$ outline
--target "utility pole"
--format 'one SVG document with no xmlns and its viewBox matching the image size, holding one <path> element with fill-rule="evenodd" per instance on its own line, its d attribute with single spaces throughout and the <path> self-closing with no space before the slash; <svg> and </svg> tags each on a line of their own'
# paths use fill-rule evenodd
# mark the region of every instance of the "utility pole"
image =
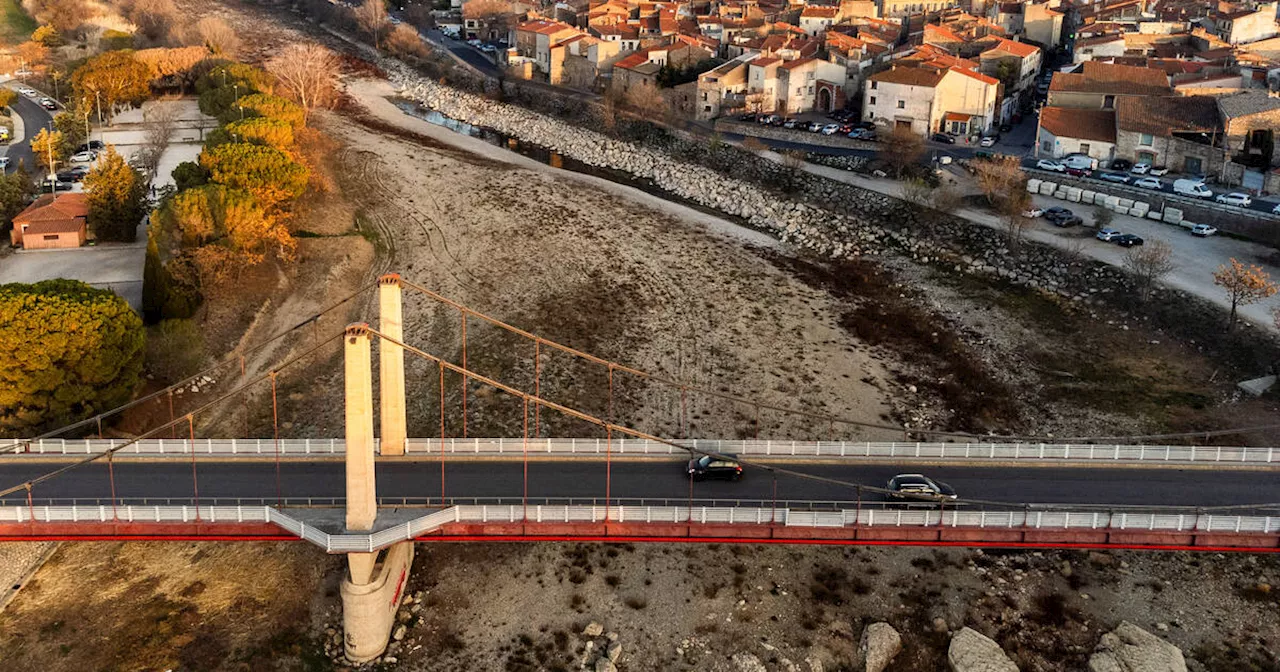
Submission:
<svg viewBox="0 0 1280 672">
<path fill-rule="evenodd" d="M 53 144 L 52 139 L 53 125 L 50 121 L 47 147 L 49 170 L 48 179 L 50 183 L 51 194 L 56 198 L 56 186 L 57 182 L 56 178 L 55 163 L 53 157 Z"/>
</svg>

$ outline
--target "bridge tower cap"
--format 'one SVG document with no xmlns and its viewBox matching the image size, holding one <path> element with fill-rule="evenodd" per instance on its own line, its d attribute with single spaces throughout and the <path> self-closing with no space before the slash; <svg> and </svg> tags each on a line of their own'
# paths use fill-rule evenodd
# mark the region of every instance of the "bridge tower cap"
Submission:
<svg viewBox="0 0 1280 672">
<path fill-rule="evenodd" d="M 386 273 L 378 278 L 378 285 L 398 285 L 402 279 L 399 273 Z"/>
<path fill-rule="evenodd" d="M 344 331 L 344 335 L 351 337 L 367 336 L 370 331 L 370 325 L 366 322 L 361 322 L 357 323 L 352 323 L 347 326 Z"/>
</svg>

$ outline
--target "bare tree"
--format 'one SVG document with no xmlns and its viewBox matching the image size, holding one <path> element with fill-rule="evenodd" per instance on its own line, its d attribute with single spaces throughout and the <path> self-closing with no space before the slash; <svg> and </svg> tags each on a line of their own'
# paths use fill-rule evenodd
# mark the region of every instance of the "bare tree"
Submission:
<svg viewBox="0 0 1280 672">
<path fill-rule="evenodd" d="M 895 177 L 900 178 L 905 168 L 917 162 L 924 153 L 924 145 L 923 138 L 915 134 L 908 128 L 895 126 L 882 140 L 879 157 L 888 164 L 895 171 Z"/>
<path fill-rule="evenodd" d="M 1134 275 L 1140 295 L 1144 302 L 1148 299 L 1154 285 L 1161 278 L 1176 269 L 1176 264 L 1172 258 L 1172 247 L 1164 241 L 1158 240 L 1150 244 L 1129 248 L 1123 262 L 1124 267 Z"/>
<path fill-rule="evenodd" d="M 652 86 L 638 86 L 632 88 L 626 97 L 626 103 L 644 117 L 656 121 L 662 121 L 666 115 L 668 104 L 661 90 L 656 85 Z"/>
<path fill-rule="evenodd" d="M 741 143 L 741 148 L 754 154 L 758 154 L 761 152 L 768 150 L 768 145 L 755 136 L 747 136 Z"/>
<path fill-rule="evenodd" d="M 389 51 L 401 57 L 412 57 L 425 58 L 428 54 L 428 49 L 417 31 L 408 25 L 401 24 L 394 27 L 390 32 L 386 40 Z"/>
<path fill-rule="evenodd" d="M 1020 162 L 1016 157 L 1008 156 L 998 156 L 982 160 L 973 161 L 971 165 L 974 169 L 977 182 L 990 204 L 994 206 L 1003 196 L 1017 190 L 1024 190 L 1027 178 L 1021 167 Z"/>
<path fill-rule="evenodd" d="M 176 129 L 179 116 L 179 107 L 161 101 L 153 104 L 144 112 L 144 136 L 142 146 L 138 153 L 145 171 L 149 174 L 154 174 L 161 157 L 167 148 Z"/>
<path fill-rule="evenodd" d="M 305 126 L 312 110 L 331 103 L 334 98 L 339 67 L 339 60 L 329 49 L 314 43 L 291 44 L 267 63 L 267 69 L 276 76 L 284 91 L 304 109 L 303 125 Z"/>
<path fill-rule="evenodd" d="M 806 153 L 800 150 L 787 150 L 782 153 L 782 165 L 785 171 L 786 180 L 784 186 L 784 191 L 790 193 L 796 189 L 799 175 L 805 163 Z"/>
<path fill-rule="evenodd" d="M 234 58 L 238 53 L 241 46 L 241 41 L 238 35 L 231 26 L 221 19 L 216 17 L 206 17 L 199 20 L 194 27 L 195 35 L 201 43 L 216 55 L 230 58 Z"/>
<path fill-rule="evenodd" d="M 1031 221 L 1025 214 L 1031 205 L 1031 197 L 1024 189 L 1007 193 L 1002 199 L 997 202 L 997 208 L 1006 229 L 1007 242 L 1011 250 L 1017 252 L 1020 245 L 1025 231 Z"/>
<path fill-rule="evenodd" d="M 384 0 L 366 0 L 354 10 L 354 16 L 359 26 L 373 36 L 375 49 L 381 49 L 381 35 L 389 19 Z"/>
<path fill-rule="evenodd" d="M 164 42 L 169 36 L 171 30 L 178 20 L 178 11 L 173 0 L 132 0 L 125 5 L 127 18 L 138 26 L 140 32 L 150 41 L 157 44 Z"/>
</svg>

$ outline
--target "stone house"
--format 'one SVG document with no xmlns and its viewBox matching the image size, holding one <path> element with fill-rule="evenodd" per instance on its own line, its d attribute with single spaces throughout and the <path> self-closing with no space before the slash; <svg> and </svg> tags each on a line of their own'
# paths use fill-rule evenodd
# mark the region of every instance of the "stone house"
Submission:
<svg viewBox="0 0 1280 672">
<path fill-rule="evenodd" d="M 823 6 L 807 6 L 800 12 L 799 26 L 809 37 L 816 37 L 825 33 L 830 26 L 839 21 L 840 11 L 839 7 Z"/>
<path fill-rule="evenodd" d="M 1071 154 L 1083 154 L 1098 160 L 1101 165 L 1115 158 L 1116 138 L 1116 112 L 1108 110 L 1093 110 L 1051 107 L 1043 107 L 1040 111 L 1036 145 L 1036 158 L 1059 158 Z"/>
<path fill-rule="evenodd" d="M 601 88 L 611 75 L 613 65 L 620 57 L 620 45 L 616 42 L 609 42 L 587 35 L 577 35 L 554 46 L 551 51 L 552 74 L 557 75 L 550 78 L 550 83 L 587 91 L 595 91 Z"/>
<path fill-rule="evenodd" d="M 1127 47 L 1124 35 L 1120 33 L 1112 33 L 1078 40 L 1073 51 L 1073 62 L 1080 63 L 1095 60 L 1106 60 L 1125 56 Z"/>
<path fill-rule="evenodd" d="M 87 239 L 87 224 L 88 207 L 86 195 L 81 193 L 43 194 L 12 219 L 11 242 L 12 246 L 22 246 L 25 250 L 72 248 L 83 246 Z"/>
<path fill-rule="evenodd" d="M 746 107 L 745 95 L 748 87 L 748 63 L 756 57 L 752 55 L 744 55 L 701 74 L 696 81 L 688 83 L 675 88 L 692 87 L 693 99 L 687 109 L 681 110 L 685 117 L 703 120 L 711 119 L 721 116 L 726 110 Z"/>
<path fill-rule="evenodd" d="M 1225 156 L 1221 148 L 1221 127 L 1216 99 L 1209 96 L 1189 96 L 1185 97 L 1125 97 L 1118 102 L 1115 117 L 1116 157 L 1167 167 L 1174 171 L 1195 174 L 1216 175 L 1220 173 Z"/>
<path fill-rule="evenodd" d="M 1115 110 L 1118 98 L 1140 96 L 1162 96 L 1173 95 L 1167 73 L 1159 69 L 1090 61 L 1084 63 L 1080 73 L 1057 72 L 1053 74 L 1048 93 L 1047 105 L 1052 107 Z"/>
<path fill-rule="evenodd" d="M 1241 5 L 1229 5 L 1226 11 L 1213 11 L 1202 22 L 1208 30 L 1224 41 L 1232 45 L 1248 43 L 1267 39 L 1277 35 L 1276 16 L 1279 3 L 1274 1 L 1266 3 L 1258 3 L 1252 7 Z"/>
<path fill-rule="evenodd" d="M 1050 3 L 1025 3 L 1023 10 L 1023 30 L 1027 40 L 1048 48 L 1055 47 L 1061 42 L 1064 14 L 1050 7 Z"/>
<path fill-rule="evenodd" d="M 1270 150 L 1271 155 L 1267 165 L 1272 168 L 1280 167 L 1280 152 L 1274 151 L 1277 132 L 1280 128 L 1280 93 L 1260 91 L 1248 91 L 1240 94 L 1219 97 L 1215 98 L 1222 121 L 1227 150 L 1238 158 L 1245 156 L 1258 156 Z"/>
<path fill-rule="evenodd" d="M 1038 47 L 1026 43 L 1001 38 L 995 46 L 979 54 L 980 72 L 991 77 L 998 78 L 1002 67 L 1012 73 L 1012 85 L 1006 84 L 1006 94 L 1010 95 L 1030 90 L 1033 86 L 1041 67 L 1042 53 Z"/>
<path fill-rule="evenodd" d="M 964 136 L 987 133 L 995 122 L 1002 88 L 997 80 L 972 70 L 959 67 L 940 68 L 925 63 L 914 67 L 894 65 L 869 77 L 863 98 L 863 118 L 885 127 L 901 127 L 923 136 L 936 132 L 946 132 Z"/>
<path fill-rule="evenodd" d="M 552 73 L 551 51 L 553 46 L 582 33 L 577 29 L 565 23 L 543 19 L 539 19 L 519 24 L 514 30 L 514 45 L 518 55 L 533 60 L 538 71 L 550 77 Z M 552 79 L 559 80 L 558 75 Z"/>
<path fill-rule="evenodd" d="M 845 72 L 844 68 L 833 63 L 811 57 L 782 62 L 777 69 L 777 103 L 774 109 L 783 110 L 789 114 L 798 114 L 814 110 L 831 111 L 844 106 L 843 87 Z"/>
</svg>

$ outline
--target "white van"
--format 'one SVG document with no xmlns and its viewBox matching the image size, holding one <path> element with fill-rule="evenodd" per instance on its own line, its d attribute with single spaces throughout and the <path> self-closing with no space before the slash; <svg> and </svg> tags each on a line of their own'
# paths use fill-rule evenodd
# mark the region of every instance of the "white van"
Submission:
<svg viewBox="0 0 1280 672">
<path fill-rule="evenodd" d="M 1061 163 L 1070 169 L 1085 170 L 1095 170 L 1099 161 L 1084 154 L 1072 154 L 1062 159 Z"/>
<path fill-rule="evenodd" d="M 1204 185 L 1203 181 L 1192 179 L 1179 179 L 1174 182 L 1173 189 L 1176 194 L 1197 198 L 1213 198 L 1213 192 Z"/>
</svg>

